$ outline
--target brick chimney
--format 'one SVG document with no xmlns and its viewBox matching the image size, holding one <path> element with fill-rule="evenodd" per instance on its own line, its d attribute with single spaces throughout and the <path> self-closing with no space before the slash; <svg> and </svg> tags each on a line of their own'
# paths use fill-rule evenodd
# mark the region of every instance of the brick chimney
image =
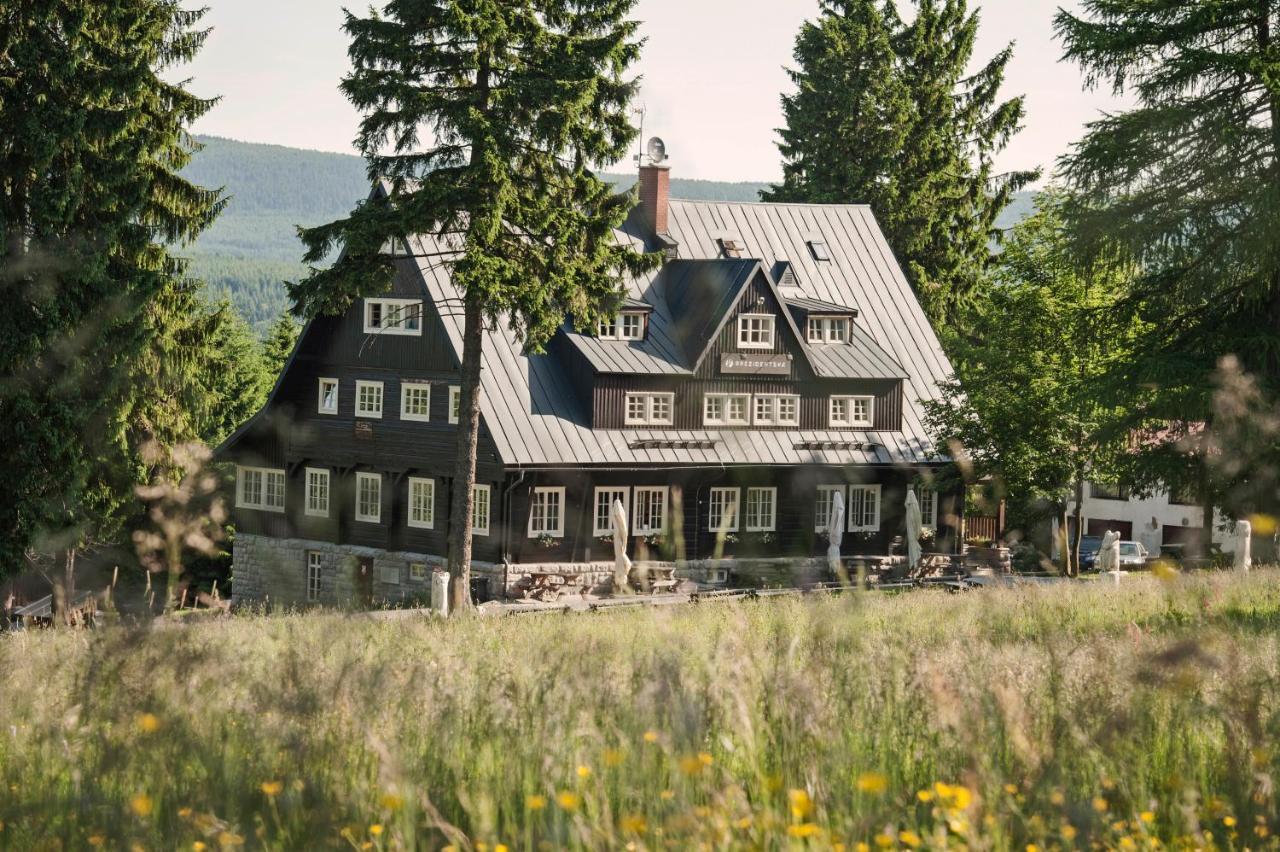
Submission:
<svg viewBox="0 0 1280 852">
<path fill-rule="evenodd" d="M 646 217 L 655 235 L 667 235 L 668 225 L 670 167 L 659 164 L 650 164 L 639 167 L 639 197 Z"/>
</svg>

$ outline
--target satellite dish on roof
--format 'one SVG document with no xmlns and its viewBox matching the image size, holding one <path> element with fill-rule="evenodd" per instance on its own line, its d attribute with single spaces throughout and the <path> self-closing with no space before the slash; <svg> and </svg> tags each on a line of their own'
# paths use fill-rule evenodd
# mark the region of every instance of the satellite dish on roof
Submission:
<svg viewBox="0 0 1280 852">
<path fill-rule="evenodd" d="M 660 163 L 667 159 L 667 155 L 665 143 L 660 137 L 654 136 L 647 141 L 646 148 L 646 153 L 650 161 L 655 164 Z"/>
</svg>

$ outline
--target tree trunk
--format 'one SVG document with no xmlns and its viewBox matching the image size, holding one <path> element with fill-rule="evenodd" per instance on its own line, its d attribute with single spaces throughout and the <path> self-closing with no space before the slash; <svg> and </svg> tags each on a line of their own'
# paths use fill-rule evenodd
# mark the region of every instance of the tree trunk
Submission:
<svg viewBox="0 0 1280 852">
<path fill-rule="evenodd" d="M 481 362 L 484 330 L 483 310 L 478 297 L 468 294 L 465 298 L 465 311 L 457 447 L 450 512 L 448 563 L 450 578 L 450 610 L 460 612 L 470 608 L 470 565 L 472 545 L 472 518 L 478 436 Z"/>
<path fill-rule="evenodd" d="M 54 572 L 52 579 L 51 602 L 52 620 L 55 625 L 72 626 L 71 606 L 75 593 L 75 568 L 76 552 L 75 548 L 67 548 L 60 551 L 58 557 L 60 564 L 59 569 Z"/>
<path fill-rule="evenodd" d="M 1080 572 L 1080 551 L 1083 535 L 1082 525 L 1084 490 L 1084 471 L 1077 471 L 1075 486 L 1075 506 L 1073 514 L 1074 524 L 1074 532 L 1068 530 L 1069 548 L 1067 570 L 1068 576 L 1077 577 Z"/>
<path fill-rule="evenodd" d="M 1060 563 L 1059 567 L 1063 575 L 1071 576 L 1070 544 L 1069 535 L 1069 515 L 1067 506 L 1062 504 L 1058 513 L 1058 519 L 1059 527 L 1056 544 L 1060 552 Z"/>
</svg>

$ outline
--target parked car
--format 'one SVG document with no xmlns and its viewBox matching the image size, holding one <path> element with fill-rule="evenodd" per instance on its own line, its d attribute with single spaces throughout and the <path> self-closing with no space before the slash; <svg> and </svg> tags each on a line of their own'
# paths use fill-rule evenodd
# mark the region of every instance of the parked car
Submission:
<svg viewBox="0 0 1280 852">
<path fill-rule="evenodd" d="M 1121 570 L 1145 567 L 1149 559 L 1149 553 L 1141 542 L 1129 541 L 1120 541 L 1119 546 L 1119 561 Z"/>
<path fill-rule="evenodd" d="M 1080 561 L 1080 566 L 1082 570 L 1094 570 L 1097 557 L 1101 544 L 1101 536 L 1086 535 L 1081 538 L 1079 551 Z"/>
</svg>

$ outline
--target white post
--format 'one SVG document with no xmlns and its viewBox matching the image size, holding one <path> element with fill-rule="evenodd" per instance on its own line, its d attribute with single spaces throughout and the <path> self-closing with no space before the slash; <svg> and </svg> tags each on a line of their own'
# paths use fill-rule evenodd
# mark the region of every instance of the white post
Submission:
<svg viewBox="0 0 1280 852">
<path fill-rule="evenodd" d="M 449 584 L 450 576 L 448 572 L 441 571 L 433 573 L 431 586 L 432 590 L 431 601 L 432 610 L 443 616 L 449 616 Z"/>
</svg>

